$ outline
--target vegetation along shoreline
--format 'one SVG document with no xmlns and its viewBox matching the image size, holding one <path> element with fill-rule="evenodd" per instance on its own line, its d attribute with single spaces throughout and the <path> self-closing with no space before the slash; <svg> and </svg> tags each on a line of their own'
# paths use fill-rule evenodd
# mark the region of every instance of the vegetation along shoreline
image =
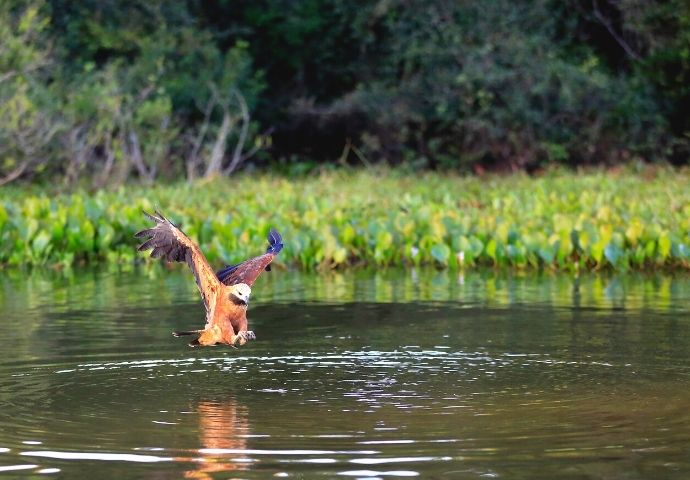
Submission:
<svg viewBox="0 0 690 480">
<path fill-rule="evenodd" d="M 593 171 L 577 175 L 560 171 L 537 177 L 523 175 L 477 178 L 432 173 L 410 174 L 387 170 L 339 171 L 294 178 L 266 175 L 244 175 L 207 182 L 147 186 L 130 184 L 111 191 L 58 193 L 15 187 L 5 188 L 0 199 L 0 265 L 61 265 L 135 262 L 137 245 L 132 236 L 140 225 L 141 211 L 161 208 L 203 248 L 211 262 L 231 262 L 255 254 L 250 247 L 262 242 L 270 227 L 280 228 L 287 240 L 280 263 L 288 267 L 310 270 L 367 266 L 433 265 L 441 268 L 504 267 L 520 269 L 599 270 L 689 269 L 690 259 L 690 172 L 676 169 L 655 169 L 651 177 L 628 171 Z"/>
</svg>

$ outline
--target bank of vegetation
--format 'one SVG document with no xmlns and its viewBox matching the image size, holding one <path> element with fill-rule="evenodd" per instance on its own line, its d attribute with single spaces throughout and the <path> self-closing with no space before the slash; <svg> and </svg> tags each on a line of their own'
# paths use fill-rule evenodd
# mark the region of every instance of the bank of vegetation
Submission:
<svg viewBox="0 0 690 480">
<path fill-rule="evenodd" d="M 553 173 L 537 178 L 520 175 L 482 179 L 429 173 L 411 175 L 389 170 L 343 171 L 295 178 L 267 175 L 241 175 L 228 179 L 148 187 L 132 185 L 108 191 L 51 194 L 42 189 L 6 188 L 0 200 L 0 263 L 7 265 L 30 264 L 56 266 L 103 262 L 122 263 L 153 261 L 136 251 L 134 233 L 148 224 L 141 211 L 159 209 L 198 241 L 213 265 L 239 261 L 263 252 L 269 227 L 275 227 L 284 235 L 285 248 L 278 259 L 284 266 L 309 270 L 361 266 L 394 266 L 432 265 L 442 268 L 472 268 L 476 266 L 565 270 L 690 268 L 690 172 L 658 169 L 634 174 L 626 172 Z"/>
</svg>

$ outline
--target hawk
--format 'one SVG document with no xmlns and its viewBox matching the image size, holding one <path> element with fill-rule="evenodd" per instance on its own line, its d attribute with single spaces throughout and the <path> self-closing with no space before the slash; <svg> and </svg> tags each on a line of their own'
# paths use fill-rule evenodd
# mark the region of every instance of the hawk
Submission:
<svg viewBox="0 0 690 480">
<path fill-rule="evenodd" d="M 261 272 L 270 269 L 270 264 L 283 247 L 281 235 L 272 228 L 268 235 L 269 246 L 265 254 L 247 260 L 236 265 L 227 266 L 215 273 L 198 246 L 180 229 L 157 211 L 152 215 L 145 212 L 143 214 L 155 223 L 154 227 L 137 232 L 134 237 L 148 239 L 137 248 L 141 251 L 152 249 L 151 258 L 164 258 L 170 262 L 186 262 L 194 276 L 206 309 L 206 324 L 203 330 L 179 331 L 173 332 L 174 336 L 199 335 L 190 342 L 189 346 L 243 345 L 248 341 L 256 338 L 255 334 L 247 329 L 248 323 L 246 315 L 252 285 Z"/>
</svg>

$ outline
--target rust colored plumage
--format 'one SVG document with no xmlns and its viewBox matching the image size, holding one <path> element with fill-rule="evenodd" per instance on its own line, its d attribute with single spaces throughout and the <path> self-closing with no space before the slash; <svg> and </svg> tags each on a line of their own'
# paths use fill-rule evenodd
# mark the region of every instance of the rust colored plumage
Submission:
<svg viewBox="0 0 690 480">
<path fill-rule="evenodd" d="M 206 309 L 206 323 L 203 330 L 172 332 L 175 336 L 199 334 L 197 338 L 190 342 L 190 346 L 210 346 L 219 344 L 242 345 L 255 337 L 254 333 L 247 330 L 248 324 L 246 314 L 251 287 L 256 279 L 264 269 L 268 269 L 270 263 L 282 247 L 280 235 L 273 229 L 269 234 L 269 247 L 267 253 L 233 266 L 226 267 L 216 274 L 197 245 L 178 228 L 160 213 L 156 211 L 154 215 L 143 213 L 156 224 L 152 227 L 136 233 L 135 237 L 148 239 L 137 248 L 141 251 L 152 249 L 151 254 L 152 258 L 162 258 L 172 262 L 186 262 L 193 273 Z"/>
</svg>

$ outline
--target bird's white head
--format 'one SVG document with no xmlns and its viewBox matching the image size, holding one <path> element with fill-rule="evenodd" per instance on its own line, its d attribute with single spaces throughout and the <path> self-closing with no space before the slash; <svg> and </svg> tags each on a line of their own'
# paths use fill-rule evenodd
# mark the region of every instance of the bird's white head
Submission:
<svg viewBox="0 0 690 480">
<path fill-rule="evenodd" d="M 251 292 L 251 288 L 247 284 L 243 283 L 241 283 L 231 286 L 231 297 L 235 303 L 247 305 L 248 303 Z"/>
</svg>

